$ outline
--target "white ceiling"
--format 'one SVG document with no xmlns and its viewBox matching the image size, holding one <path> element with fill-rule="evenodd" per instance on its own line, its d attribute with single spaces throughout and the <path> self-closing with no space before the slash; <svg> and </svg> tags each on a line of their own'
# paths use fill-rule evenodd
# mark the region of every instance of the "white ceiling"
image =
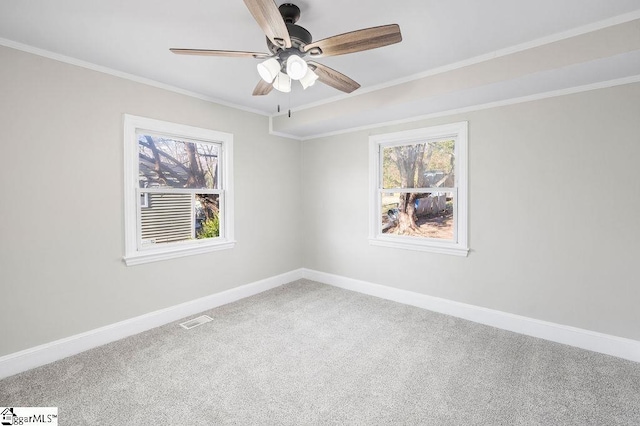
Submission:
<svg viewBox="0 0 640 426">
<path fill-rule="evenodd" d="M 168 52 L 170 47 L 258 51 L 268 52 L 262 32 L 241 0 L 212 1 L 198 0 L 63 0 L 1 0 L 0 8 L 0 44 L 27 49 L 34 48 L 158 82 L 214 100 L 270 115 L 276 114 L 277 105 L 299 111 L 309 111 L 330 101 L 344 105 L 349 98 L 370 102 L 374 92 L 382 93 L 389 84 L 405 84 L 445 69 L 455 70 L 457 64 L 468 64 L 483 60 L 490 61 L 495 51 L 502 55 L 513 46 L 537 46 L 625 22 L 640 22 L 640 0 L 406 0 L 402 2 L 375 0 L 293 0 L 303 10 L 298 24 L 310 31 L 315 40 L 366 27 L 395 23 L 400 25 L 403 39 L 401 43 L 369 51 L 317 60 L 357 80 L 363 87 L 349 96 L 320 83 L 306 90 L 296 87 L 291 94 L 272 93 L 261 98 L 250 95 L 259 79 L 255 59 L 181 56 Z M 501 81 L 486 81 L 473 87 L 468 85 L 455 90 L 467 90 L 466 99 L 478 98 L 475 103 L 500 100 L 479 96 L 484 91 L 511 91 L 509 96 L 530 95 L 537 91 L 562 89 L 577 83 L 588 84 L 640 74 L 640 60 L 636 45 L 640 44 L 640 26 L 634 25 L 624 35 L 639 39 L 621 50 L 611 45 L 611 53 L 600 53 L 568 64 L 556 61 L 545 68 L 536 68 L 536 56 L 528 58 L 533 70 L 524 70 Z M 345 107 L 340 118 L 284 122 L 280 116 L 281 132 L 303 138 L 349 127 L 349 117 L 360 117 L 356 124 L 363 126 L 383 119 L 399 119 L 408 114 L 431 114 L 441 110 L 464 107 L 469 101 L 453 105 L 440 94 L 432 96 L 428 106 L 423 99 L 408 98 L 389 107 L 381 105 L 364 115 L 362 107 Z M 568 76 L 567 66 L 575 67 Z M 609 44 L 618 43 L 605 37 Z M 580 76 L 571 84 L 572 76 Z"/>
</svg>

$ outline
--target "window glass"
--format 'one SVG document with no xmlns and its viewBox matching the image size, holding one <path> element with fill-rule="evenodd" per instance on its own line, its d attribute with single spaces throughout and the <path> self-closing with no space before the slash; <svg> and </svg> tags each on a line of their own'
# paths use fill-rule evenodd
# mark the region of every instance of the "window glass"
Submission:
<svg viewBox="0 0 640 426">
<path fill-rule="evenodd" d="M 219 145 L 211 143 L 201 143 L 145 134 L 138 134 L 139 156 L 139 183 L 141 188 L 156 187 L 217 189 L 219 185 L 218 178 Z"/>
<path fill-rule="evenodd" d="M 414 192 L 410 193 L 384 193 L 381 198 L 381 230 L 383 234 L 412 236 L 445 240 L 454 240 L 454 203 L 454 192 Z M 401 214 L 407 210 L 410 214 Z M 413 214 L 414 221 L 409 220 Z M 404 210 L 404 206 L 409 207 Z"/>
<path fill-rule="evenodd" d="M 414 188 L 437 187 L 454 187 L 455 177 L 454 173 L 455 157 L 455 140 L 446 140 L 444 141 L 433 141 L 414 144 L 390 146 L 382 148 L 382 156 L 383 188 Z"/>
<path fill-rule="evenodd" d="M 218 194 L 165 193 L 157 192 L 152 192 L 148 194 L 148 202 L 146 206 L 141 206 L 140 214 L 141 232 L 141 247 L 147 247 L 165 243 L 171 243 L 196 239 L 216 238 L 220 236 L 220 207 Z"/>
</svg>

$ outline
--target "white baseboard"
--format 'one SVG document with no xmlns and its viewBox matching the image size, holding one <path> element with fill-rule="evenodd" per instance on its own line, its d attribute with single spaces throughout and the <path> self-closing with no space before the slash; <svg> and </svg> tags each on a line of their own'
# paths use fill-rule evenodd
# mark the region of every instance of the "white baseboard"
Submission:
<svg viewBox="0 0 640 426">
<path fill-rule="evenodd" d="M 86 332 L 18 352 L 0 357 L 0 379 L 94 348 L 147 330 L 167 324 L 198 313 L 251 296 L 302 278 L 302 268 L 208 296 L 160 310 Z"/>
<path fill-rule="evenodd" d="M 521 316 L 408 291 L 308 269 L 298 269 L 178 305 L 146 314 L 110 325 L 45 344 L 15 353 L 0 357 L 0 379 L 145 331 L 226 304 L 254 295 L 302 278 L 445 314 L 506 330 L 630 360 L 640 363 L 640 341 L 632 340 Z"/>
<path fill-rule="evenodd" d="M 640 341 L 633 340 L 521 316 L 413 292 L 308 269 L 303 269 L 302 274 L 304 278 L 337 287 L 449 315 L 506 330 L 613 356 L 633 361 L 640 362 Z"/>
</svg>

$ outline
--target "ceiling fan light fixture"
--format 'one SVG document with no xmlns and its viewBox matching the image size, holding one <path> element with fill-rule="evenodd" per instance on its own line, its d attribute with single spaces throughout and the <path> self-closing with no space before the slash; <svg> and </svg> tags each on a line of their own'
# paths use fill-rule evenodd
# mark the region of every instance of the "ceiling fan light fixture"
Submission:
<svg viewBox="0 0 640 426">
<path fill-rule="evenodd" d="M 258 72 L 261 78 L 268 83 L 272 83 L 278 75 L 280 71 L 281 67 L 280 62 L 275 58 L 270 58 L 258 64 L 257 67 Z"/>
<path fill-rule="evenodd" d="M 304 90 L 305 89 L 314 85 L 316 81 L 319 77 L 311 68 L 308 68 L 306 74 L 299 80 Z"/>
<path fill-rule="evenodd" d="M 299 56 L 294 54 L 290 56 L 287 60 L 286 69 L 287 74 L 292 78 L 290 79 L 298 80 L 302 79 L 306 75 L 308 68 L 306 61 Z"/>
<path fill-rule="evenodd" d="M 287 74 L 280 72 L 275 79 L 273 83 L 273 87 L 277 90 L 282 92 L 287 93 L 291 91 L 291 79 Z"/>
</svg>

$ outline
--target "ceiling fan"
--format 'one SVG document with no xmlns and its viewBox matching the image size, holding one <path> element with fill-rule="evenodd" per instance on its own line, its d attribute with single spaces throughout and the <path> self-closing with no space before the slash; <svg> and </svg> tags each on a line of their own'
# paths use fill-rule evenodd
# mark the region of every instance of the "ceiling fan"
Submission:
<svg viewBox="0 0 640 426">
<path fill-rule="evenodd" d="M 314 84 L 316 80 L 348 94 L 361 87 L 358 83 L 340 72 L 314 61 L 302 59 L 308 55 L 313 58 L 342 55 L 381 47 L 400 42 L 402 38 L 399 26 L 395 24 L 367 28 L 338 35 L 314 42 L 310 33 L 304 28 L 296 24 L 300 16 L 300 10 L 295 4 L 285 3 L 278 7 L 273 0 L 244 0 L 245 4 L 265 34 L 269 53 L 239 51 L 171 48 L 175 54 L 235 57 L 246 57 L 266 60 L 257 65 L 261 79 L 253 91 L 253 96 L 266 95 L 274 88 L 283 92 L 291 92 L 291 80 L 298 80 L 304 89 Z"/>
</svg>

